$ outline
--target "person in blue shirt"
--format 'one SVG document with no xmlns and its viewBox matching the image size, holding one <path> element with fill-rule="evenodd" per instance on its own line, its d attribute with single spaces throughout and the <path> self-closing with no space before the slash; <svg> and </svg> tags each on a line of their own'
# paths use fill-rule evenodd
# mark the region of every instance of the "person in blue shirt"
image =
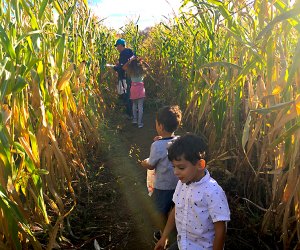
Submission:
<svg viewBox="0 0 300 250">
<path fill-rule="evenodd" d="M 126 108 L 126 113 L 129 119 L 131 118 L 132 114 L 132 107 L 130 97 L 130 93 L 131 81 L 129 77 L 127 76 L 125 71 L 123 67 L 129 60 L 130 58 L 134 56 L 134 54 L 132 50 L 128 48 L 126 48 L 126 41 L 123 39 L 118 39 L 114 45 L 119 52 L 120 53 L 119 58 L 118 64 L 114 66 L 114 70 L 118 73 L 118 87 L 117 87 L 119 96 L 120 95 L 122 95 Z"/>
</svg>

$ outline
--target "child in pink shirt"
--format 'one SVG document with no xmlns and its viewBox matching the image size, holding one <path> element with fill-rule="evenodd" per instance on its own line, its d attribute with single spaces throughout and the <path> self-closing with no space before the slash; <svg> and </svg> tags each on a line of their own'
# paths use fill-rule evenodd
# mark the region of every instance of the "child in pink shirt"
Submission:
<svg viewBox="0 0 300 250">
<path fill-rule="evenodd" d="M 130 98 L 132 101 L 132 106 L 133 118 L 132 123 L 134 124 L 138 124 L 138 128 L 142 128 L 143 126 L 143 107 L 145 95 L 144 81 L 143 83 L 145 72 L 144 63 L 141 59 L 136 57 L 132 57 L 128 62 L 124 67 L 126 70 L 131 79 Z"/>
</svg>

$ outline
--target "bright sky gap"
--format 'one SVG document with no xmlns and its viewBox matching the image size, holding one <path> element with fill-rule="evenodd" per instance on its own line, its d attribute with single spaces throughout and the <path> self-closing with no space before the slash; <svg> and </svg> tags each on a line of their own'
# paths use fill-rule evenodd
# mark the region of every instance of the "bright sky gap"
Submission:
<svg viewBox="0 0 300 250">
<path fill-rule="evenodd" d="M 138 20 L 139 29 L 142 30 L 147 27 L 152 26 L 159 22 L 167 17 L 174 16 L 174 13 L 177 14 L 181 5 L 181 0 L 125 0 L 89 0 L 89 6 L 95 14 L 97 16 L 101 19 L 105 19 L 104 21 L 104 25 L 118 30 L 120 28 L 131 20 L 136 21 Z"/>
</svg>

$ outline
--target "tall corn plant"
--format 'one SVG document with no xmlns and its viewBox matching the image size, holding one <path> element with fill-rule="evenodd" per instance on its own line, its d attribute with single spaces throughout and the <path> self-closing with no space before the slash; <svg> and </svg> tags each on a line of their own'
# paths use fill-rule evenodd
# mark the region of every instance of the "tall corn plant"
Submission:
<svg viewBox="0 0 300 250">
<path fill-rule="evenodd" d="M 193 4 L 193 11 L 184 12 L 173 20 L 155 27 L 151 32 L 151 35 L 147 42 L 150 48 L 148 61 L 155 61 L 163 93 L 175 96 L 182 106 L 186 107 L 185 118 L 195 131 L 205 134 L 215 159 L 224 160 L 231 158 L 231 165 L 228 169 L 245 185 L 245 194 L 248 199 L 266 207 L 262 227 L 264 231 L 280 232 L 285 248 L 296 247 L 292 243 L 300 239 L 299 206 L 299 112 L 300 99 L 299 94 L 299 24 L 300 4 L 298 0 L 292 7 L 285 1 L 183 1 L 183 5 Z"/>
<path fill-rule="evenodd" d="M 98 22 L 87 10 L 87 1 L 14 0 L 10 1 L 1 0 L 0 5 L 0 103 L 1 107 L 0 126 L 0 235 L 0 249 L 22 249 L 30 246 L 36 249 L 53 249 L 57 236 L 65 217 L 69 215 L 76 204 L 76 197 L 73 184 L 75 180 L 80 181 L 80 176 L 85 176 L 84 164 L 88 151 L 98 143 L 97 126 L 100 113 L 103 112 L 98 101 L 101 96 L 100 91 L 96 91 L 101 54 L 97 53 L 98 46 L 95 42 L 101 32 Z M 49 236 L 41 243 L 35 235 L 36 230 L 45 232 Z"/>
<path fill-rule="evenodd" d="M 143 46 L 142 45 L 143 36 L 139 29 L 138 23 L 137 25 L 138 19 L 136 22 L 132 21 L 128 22 L 125 26 L 121 28 L 121 34 L 118 35 L 120 36 L 126 40 L 127 44 L 127 46 L 131 48 L 135 54 L 140 56 L 143 49 L 139 47 Z"/>
</svg>

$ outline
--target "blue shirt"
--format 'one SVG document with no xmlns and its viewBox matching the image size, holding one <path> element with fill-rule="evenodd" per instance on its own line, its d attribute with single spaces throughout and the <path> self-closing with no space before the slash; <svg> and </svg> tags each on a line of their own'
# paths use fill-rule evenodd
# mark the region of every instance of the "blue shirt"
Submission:
<svg viewBox="0 0 300 250">
<path fill-rule="evenodd" d="M 124 50 L 120 52 L 119 61 L 118 65 L 114 66 L 114 70 L 118 72 L 118 78 L 121 79 L 126 79 L 126 75 L 124 70 L 122 68 L 124 64 L 126 64 L 129 59 L 134 55 L 132 50 L 128 48 L 125 48 Z"/>
<path fill-rule="evenodd" d="M 178 180 L 174 173 L 173 165 L 172 164 L 169 160 L 167 154 L 167 148 L 169 144 L 171 141 L 176 139 L 176 137 L 172 137 L 170 138 L 164 138 L 159 140 L 152 143 L 149 157 L 148 162 L 151 166 L 155 167 L 155 181 L 154 188 L 162 190 L 175 190 Z"/>
</svg>

